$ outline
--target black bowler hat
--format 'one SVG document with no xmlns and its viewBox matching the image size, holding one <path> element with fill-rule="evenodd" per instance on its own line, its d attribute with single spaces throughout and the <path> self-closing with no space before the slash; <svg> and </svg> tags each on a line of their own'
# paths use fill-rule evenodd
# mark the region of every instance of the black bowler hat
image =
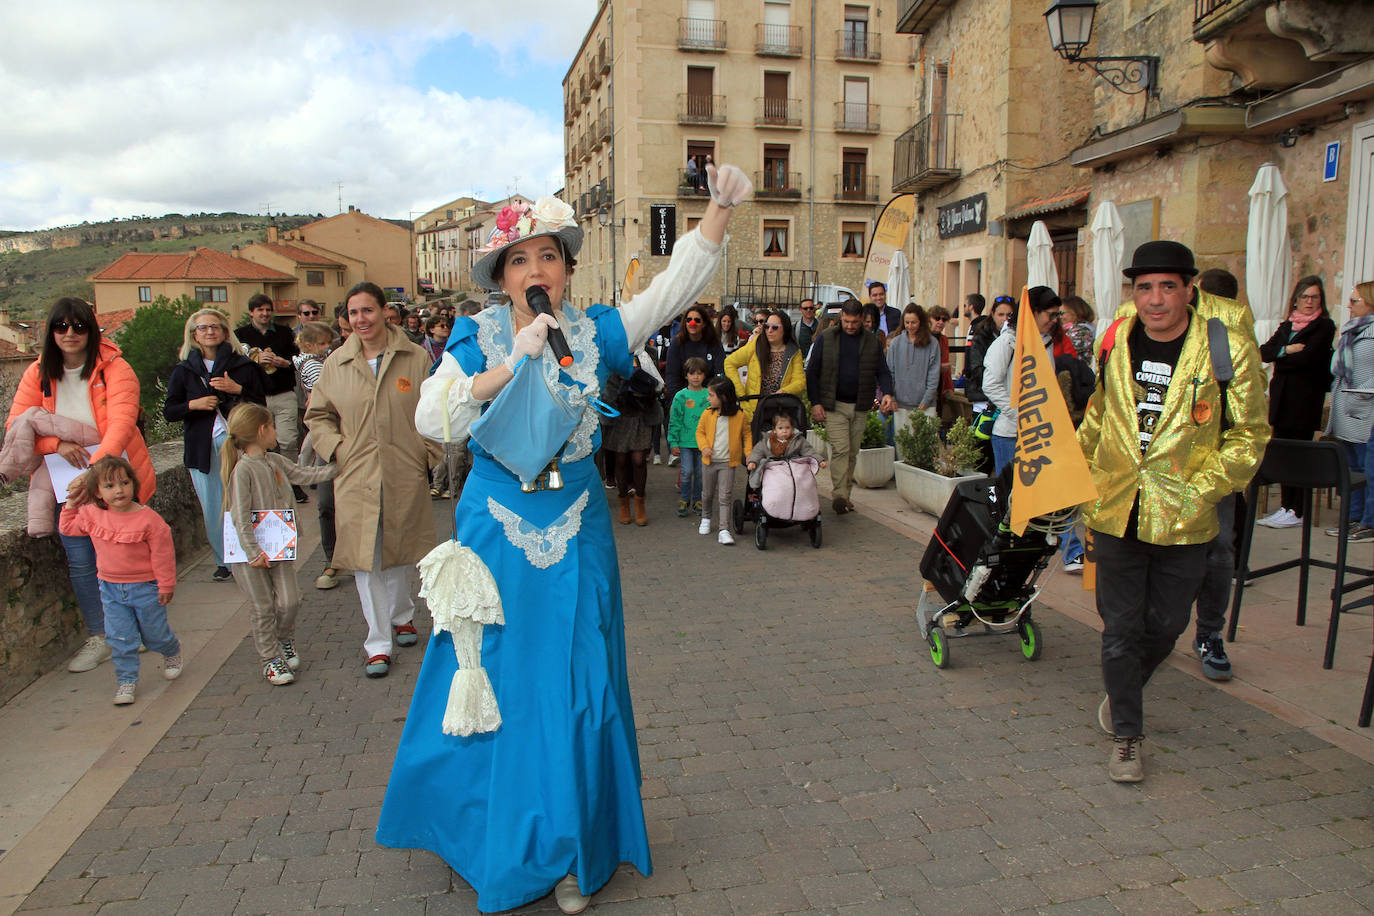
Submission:
<svg viewBox="0 0 1374 916">
<path fill-rule="evenodd" d="M 1192 251 L 1186 246 L 1178 242 L 1163 240 L 1156 240 L 1142 244 L 1135 250 L 1131 266 L 1126 268 L 1122 272 L 1125 277 L 1132 279 L 1139 275 L 1156 273 L 1177 274 L 1189 279 L 1198 273 Z"/>
</svg>

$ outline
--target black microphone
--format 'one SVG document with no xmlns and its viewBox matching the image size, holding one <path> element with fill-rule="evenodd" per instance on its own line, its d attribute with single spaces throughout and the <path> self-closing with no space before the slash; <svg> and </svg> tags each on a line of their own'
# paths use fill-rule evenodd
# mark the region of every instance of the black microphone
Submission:
<svg viewBox="0 0 1374 916">
<path fill-rule="evenodd" d="M 560 366 L 567 367 L 573 363 L 573 356 L 560 327 L 556 326 L 549 329 L 547 341 Z M 530 308 L 537 314 L 546 314 L 556 318 L 546 291 L 541 286 L 532 285 L 525 290 L 526 301 Z"/>
</svg>

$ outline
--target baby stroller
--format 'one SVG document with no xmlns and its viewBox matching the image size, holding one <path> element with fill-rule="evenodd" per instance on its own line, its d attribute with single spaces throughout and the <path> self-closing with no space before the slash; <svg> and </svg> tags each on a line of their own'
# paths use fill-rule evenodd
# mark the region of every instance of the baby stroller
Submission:
<svg viewBox="0 0 1374 916">
<path fill-rule="evenodd" d="M 812 546 L 819 549 L 822 542 L 820 507 L 815 479 L 818 463 L 812 458 L 766 459 L 762 466 L 763 472 L 760 488 L 756 490 L 747 484 L 745 498 L 735 500 L 732 507 L 732 520 L 735 534 L 743 535 L 746 520 L 756 523 L 755 542 L 759 550 L 766 549 L 769 529 L 799 525 L 809 533 Z M 800 398 L 785 392 L 762 396 L 747 396 L 741 400 L 756 398 L 758 402 L 751 424 L 751 432 L 755 442 L 770 431 L 777 415 L 786 414 L 790 417 L 797 435 L 803 435 L 810 427 L 804 403 Z"/>
<path fill-rule="evenodd" d="M 921 560 L 920 570 L 927 583 L 917 607 L 917 621 L 937 668 L 949 666 L 948 640 L 980 632 L 984 635 L 1018 635 L 1023 656 L 1032 661 L 1040 657 L 1042 649 L 1041 631 L 1032 619 L 1031 606 L 1041 588 L 1035 584 L 1058 547 L 1060 536 L 1074 524 L 1077 508 L 1032 519 L 1023 536 L 1015 536 L 1008 528 L 1012 469 L 1009 465 L 1000 477 L 970 480 L 958 485 L 947 504 Z M 975 624 L 981 624 L 981 631 L 970 631 Z"/>
</svg>

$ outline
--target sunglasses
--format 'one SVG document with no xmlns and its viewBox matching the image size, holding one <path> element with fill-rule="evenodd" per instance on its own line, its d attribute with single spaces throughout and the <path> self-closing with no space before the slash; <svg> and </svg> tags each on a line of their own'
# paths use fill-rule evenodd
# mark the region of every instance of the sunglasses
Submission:
<svg viewBox="0 0 1374 916">
<path fill-rule="evenodd" d="M 87 334 L 89 329 L 87 324 L 78 320 L 73 320 L 69 321 L 65 319 L 56 321 L 52 325 L 52 329 L 54 333 L 61 334 L 66 334 L 69 330 L 77 334 Z"/>
<path fill-rule="evenodd" d="M 768 324 L 765 326 L 767 330 L 774 330 L 779 331 L 783 329 L 783 326 L 780 324 Z"/>
<path fill-rule="evenodd" d="M 1015 304 L 1014 300 L 1010 297 L 1002 296 L 1004 297 L 998 297 L 994 299 L 994 304 L 1003 304 L 1001 303 Z"/>
<path fill-rule="evenodd" d="M 307 317 L 319 316 L 320 312 L 319 310 L 301 310 L 300 315 Z"/>
<path fill-rule="evenodd" d="M 685 323 L 690 325 L 694 325 L 703 324 L 703 319 L 696 317 L 690 317 L 685 319 Z"/>
<path fill-rule="evenodd" d="M 799 308 L 803 311 L 814 311 L 816 306 L 812 305 L 804 305 Z"/>
</svg>

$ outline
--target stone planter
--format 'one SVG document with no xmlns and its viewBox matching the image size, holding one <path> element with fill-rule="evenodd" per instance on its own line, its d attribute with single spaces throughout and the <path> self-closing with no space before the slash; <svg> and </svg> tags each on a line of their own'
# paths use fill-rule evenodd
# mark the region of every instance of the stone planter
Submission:
<svg viewBox="0 0 1374 916">
<path fill-rule="evenodd" d="M 894 463 L 897 491 L 908 504 L 938 518 L 942 514 L 951 494 L 959 483 L 971 479 L 977 479 L 983 475 L 974 474 L 952 478 L 898 461 Z"/>
<path fill-rule="evenodd" d="M 855 485 L 866 488 L 882 488 L 893 478 L 895 457 L 892 447 L 886 445 L 876 448 L 860 449 L 857 455 L 853 478 Z"/>
<path fill-rule="evenodd" d="M 824 461 L 830 461 L 830 444 L 820 436 L 815 429 L 810 429 L 805 434 L 808 441 Z"/>
</svg>

